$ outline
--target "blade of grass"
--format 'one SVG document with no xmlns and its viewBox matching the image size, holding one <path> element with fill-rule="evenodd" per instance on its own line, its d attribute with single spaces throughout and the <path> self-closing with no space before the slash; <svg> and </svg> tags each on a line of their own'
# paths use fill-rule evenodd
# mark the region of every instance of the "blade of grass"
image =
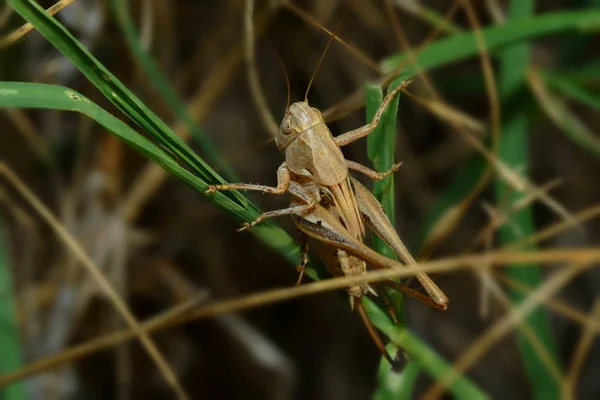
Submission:
<svg viewBox="0 0 600 400">
<path fill-rule="evenodd" d="M 9 251 L 8 239 L 5 229 L 4 220 L 0 217 L 0 355 L 0 375 L 23 367 L 21 336 L 17 318 L 17 314 L 15 296 Z M 17 400 L 26 398 L 25 392 L 24 382 L 16 382 L 4 389 L 3 396 L 0 396 L 5 400 Z"/>
<path fill-rule="evenodd" d="M 561 92 L 566 97 L 586 105 L 596 110 L 600 110 L 600 94 L 590 92 L 582 87 L 575 81 L 569 78 L 569 73 L 566 71 L 566 78 L 564 74 L 550 71 L 540 71 L 540 73 L 547 85 Z M 600 65 L 596 65 L 596 74 L 600 69 Z"/>
<path fill-rule="evenodd" d="M 207 183 L 181 166 L 167 154 L 164 150 L 100 107 L 82 95 L 68 88 L 53 85 L 15 82 L 0 82 L 0 107 L 42 108 L 78 112 L 88 116 L 97 122 L 137 151 L 155 162 L 170 173 L 197 191 L 204 191 L 208 187 Z M 268 246 L 293 263 L 299 262 L 299 250 L 291 237 L 286 232 L 268 220 L 250 231 Z M 237 221 L 241 223 L 256 217 L 258 212 L 244 208 L 231 199 L 217 192 L 211 199 L 217 206 L 226 211 Z M 316 279 L 316 272 L 310 267 L 306 272 L 311 278 Z"/>
<path fill-rule="evenodd" d="M 9 4 L 23 17 L 27 20 L 76 66 L 90 81 L 131 120 L 146 131 L 168 151 L 175 155 L 189 166 L 195 174 L 202 178 L 200 184 L 195 176 L 179 166 L 178 175 L 194 188 L 204 191 L 207 183 L 225 183 L 222 177 L 209 166 L 157 116 L 149 109 L 94 57 L 56 20 L 48 15 L 35 2 L 28 0 L 8 0 Z M 268 246 L 296 265 L 299 261 L 299 249 L 288 234 L 271 222 L 267 221 L 254 228 L 250 231 Z M 245 222 L 253 219 L 259 215 L 259 209 L 236 190 L 217 194 L 207 197 L 220 207 L 231 214 L 236 221 Z M 165 161 L 166 155 L 164 150 L 160 155 L 161 166 L 172 173 L 178 166 L 174 160 Z M 46 102 L 32 107 L 53 108 L 53 100 L 46 96 Z M 314 279 L 318 274 L 310 267 L 306 273 Z M 95 110 L 90 114 L 91 118 L 99 110 Z"/>
<path fill-rule="evenodd" d="M 223 179 L 182 140 L 173 132 L 171 128 L 149 109 L 107 69 L 55 19 L 47 14 L 37 3 L 31 0 L 7 0 L 10 5 L 24 18 L 29 22 L 52 44 L 61 52 L 121 111 L 130 119 L 163 145 L 167 149 L 188 165 L 198 175 L 208 182 L 226 183 Z M 245 207 L 252 208 L 248 200 L 238 192 L 234 191 L 224 194 Z"/>
<path fill-rule="evenodd" d="M 188 130 L 192 133 L 193 137 L 200 145 L 209 158 L 209 160 L 222 170 L 227 179 L 237 181 L 238 179 L 231 166 L 219 153 L 210 139 L 202 129 L 197 125 L 186 111 L 186 106 L 179 96 L 172 88 L 170 84 L 158 67 L 151 56 L 144 48 L 137 32 L 129 11 L 129 0 L 111 0 L 111 6 L 117 22 L 122 31 L 133 54 L 135 59 L 148 78 L 148 80 L 156 89 L 168 107 L 171 113 L 186 124 Z"/>
<path fill-rule="evenodd" d="M 395 160 L 396 134 L 396 125 L 399 96 L 397 96 L 390 104 L 382 116 L 377 127 L 367 138 L 367 148 L 368 156 L 376 171 L 386 171 L 392 168 Z M 393 174 L 380 181 L 374 181 L 373 188 L 373 194 L 382 206 L 392 225 L 395 226 L 395 209 L 394 178 Z M 365 89 L 366 93 L 366 121 L 370 123 L 380 106 L 383 99 L 383 93 L 380 86 L 375 84 L 368 84 Z M 384 287 L 385 294 L 394 306 L 396 317 L 400 325 L 405 326 L 404 297 L 400 292 Z M 374 250 L 391 259 L 397 259 L 395 252 L 380 238 L 374 234 L 372 246 Z M 399 78 L 391 83 L 388 90 L 392 89 L 404 83 Z"/>
<path fill-rule="evenodd" d="M 415 335 L 407 329 L 395 325 L 388 317 L 385 312 L 381 310 L 369 299 L 365 297 L 363 302 L 368 311 L 374 325 L 387 336 L 388 336 L 393 343 L 400 348 L 425 372 L 435 379 L 445 376 L 453 368 L 450 364 L 438 355 Z M 454 396 L 463 399 L 489 399 L 488 395 L 482 391 L 467 378 L 463 376 L 459 376 L 451 385 L 449 389 Z"/>
<path fill-rule="evenodd" d="M 512 44 L 503 50 L 500 56 L 500 71 L 498 80 L 503 104 L 504 117 L 499 156 L 507 165 L 516 168 L 528 166 L 529 117 L 522 102 L 527 100 L 523 94 L 530 62 L 530 47 L 528 43 Z M 517 333 L 518 342 L 522 360 L 528 375 L 533 397 L 537 399 L 558 399 L 560 395 L 560 382 L 556 382 L 533 347 L 522 333 Z M 508 245 L 523 236 L 532 235 L 535 231 L 532 207 L 525 207 L 511 215 L 498 232 L 503 245 Z M 546 310 L 537 307 L 526 319 L 527 324 L 556 362 L 558 358 Z M 541 272 L 537 266 L 524 267 L 515 265 L 507 269 L 507 274 L 518 282 L 536 288 L 541 284 Z M 528 21 L 534 10 L 533 0 L 511 0 L 509 8 L 507 24 L 517 24 L 521 21 Z M 503 179 L 497 178 L 496 183 L 496 198 L 499 205 L 505 198 L 509 206 L 520 199 L 521 195 L 513 191 Z M 511 291 L 510 296 L 513 304 L 519 304 L 527 298 L 521 292 Z M 529 246 L 526 250 L 535 250 L 534 246 Z"/>
<path fill-rule="evenodd" d="M 396 124 L 397 112 L 399 100 L 399 96 L 392 101 L 384 114 L 375 130 L 367 137 L 367 146 L 368 156 L 376 171 L 386 171 L 392 168 L 395 160 Z M 373 191 L 374 195 L 380 203 L 393 225 L 395 224 L 395 210 L 394 179 L 393 174 L 380 181 L 375 181 L 373 185 Z M 383 94 L 379 85 L 369 83 L 366 87 L 366 116 L 367 122 L 371 122 L 380 105 L 383 98 Z M 396 259 L 395 254 L 391 248 L 382 240 L 378 237 L 374 237 L 374 249 L 387 257 Z M 403 83 L 402 80 L 396 79 L 389 87 L 394 88 Z"/>
<path fill-rule="evenodd" d="M 486 44 L 486 48 L 491 52 L 496 51 L 507 45 L 539 37 L 567 31 L 581 31 L 585 32 L 600 28 L 600 11 L 587 11 L 547 13 L 543 15 L 530 17 L 508 22 L 502 25 L 482 29 L 482 34 Z M 429 70 L 479 54 L 479 49 L 476 42 L 474 33 L 467 32 L 444 39 L 439 40 L 418 51 L 417 56 L 419 66 L 423 70 Z M 406 54 L 402 53 L 388 58 L 382 61 L 382 66 L 385 71 L 390 72 L 398 68 L 403 68 L 399 76 L 405 80 L 413 77 L 416 72 L 414 68 L 406 65 L 407 58 Z"/>
</svg>

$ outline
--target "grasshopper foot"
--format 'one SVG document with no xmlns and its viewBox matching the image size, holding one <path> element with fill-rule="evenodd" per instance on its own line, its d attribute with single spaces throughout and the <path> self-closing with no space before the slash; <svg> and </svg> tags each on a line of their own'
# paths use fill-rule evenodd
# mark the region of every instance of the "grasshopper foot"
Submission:
<svg viewBox="0 0 600 400">
<path fill-rule="evenodd" d="M 237 232 L 241 232 L 246 230 L 253 226 L 254 224 L 245 222 L 241 227 L 237 229 Z"/>
<path fill-rule="evenodd" d="M 379 180 L 383 179 L 396 172 L 399 170 L 402 164 L 402 162 L 398 162 L 398 163 L 393 164 L 391 168 L 388 170 L 384 172 L 380 173 Z"/>
<path fill-rule="evenodd" d="M 300 265 L 296 267 L 297 271 L 298 273 L 299 271 L 299 276 L 295 284 L 296 286 L 300 285 L 304 274 L 305 268 L 306 268 L 305 265 Z"/>
<path fill-rule="evenodd" d="M 217 187 L 214 185 L 209 185 L 207 190 L 205 190 L 204 194 L 212 194 L 216 192 L 217 191 Z"/>
<path fill-rule="evenodd" d="M 397 172 L 400 168 L 402 166 L 403 162 L 399 162 L 394 164 L 393 165 L 391 169 L 392 173 L 395 172 Z"/>
</svg>

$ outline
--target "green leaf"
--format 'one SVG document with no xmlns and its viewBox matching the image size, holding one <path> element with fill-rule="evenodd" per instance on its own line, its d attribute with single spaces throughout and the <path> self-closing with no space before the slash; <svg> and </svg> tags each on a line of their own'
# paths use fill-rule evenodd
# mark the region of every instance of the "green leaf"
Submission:
<svg viewBox="0 0 600 400">
<path fill-rule="evenodd" d="M 498 81 L 504 117 L 499 152 L 499 158 L 511 168 L 522 168 L 528 166 L 529 118 L 524 108 L 518 105 L 527 101 L 523 94 L 530 62 L 530 45 L 523 43 L 504 48 L 500 56 L 500 72 Z M 533 397 L 537 399 L 558 399 L 561 393 L 560 386 L 526 337 L 521 331 L 517 335 L 522 359 L 530 381 Z M 510 215 L 505 225 L 500 228 L 499 236 L 502 244 L 507 245 L 518 239 L 536 233 L 532 208 L 526 207 Z M 526 319 L 527 323 L 554 360 L 558 358 L 547 311 L 539 307 Z M 507 274 L 515 280 L 534 288 L 541 283 L 541 270 L 534 266 L 519 266 L 515 265 L 507 269 Z M 534 6 L 532 0 L 512 0 L 509 9 L 510 24 L 531 20 L 530 16 L 533 12 Z M 514 192 L 504 180 L 498 177 L 496 181 L 496 200 L 498 204 L 506 203 L 501 211 L 506 212 L 509 206 L 519 200 L 522 194 Z M 521 292 L 511 291 L 511 300 L 516 304 L 520 303 L 525 297 Z M 534 245 L 529 248 L 524 250 L 533 250 Z M 522 174 L 527 175 L 526 170 Z"/>
<path fill-rule="evenodd" d="M 372 133 L 367 136 L 367 146 L 368 156 L 375 170 L 381 172 L 389 170 L 393 166 L 395 159 L 396 133 L 396 123 L 399 100 L 399 95 L 390 104 L 387 109 L 383 114 L 378 125 Z M 395 211 L 394 178 L 393 174 L 380 181 L 375 181 L 373 185 L 373 192 L 376 199 L 380 202 L 390 221 L 394 226 L 395 220 Z M 366 86 L 366 120 L 370 123 L 381 105 L 383 95 L 379 85 L 370 84 Z M 383 255 L 387 257 L 395 259 L 396 255 L 392 249 L 382 240 L 378 237 L 374 237 L 374 249 Z M 397 79 L 390 84 L 388 88 L 392 89 L 403 83 Z"/>
<path fill-rule="evenodd" d="M 47 14 L 37 3 L 31 0 L 7 0 L 10 5 L 24 18 L 29 22 L 61 52 L 118 108 L 131 120 L 147 132 L 167 149 L 188 165 L 198 175 L 208 182 L 213 183 L 226 183 L 223 179 L 210 167 L 153 112 L 109 71 L 55 19 Z M 224 195 L 236 200 L 240 205 L 251 207 L 246 198 L 237 192 L 232 192 Z"/>
<path fill-rule="evenodd" d="M 138 133 L 122 121 L 116 118 L 81 94 L 61 86 L 32 83 L 10 82 L 0 82 L 0 107 L 40 108 L 79 112 L 91 118 L 104 127 L 135 150 L 155 162 L 174 176 L 181 180 L 194 189 L 201 192 L 207 188 L 207 183 L 181 166 L 163 149 Z M 270 221 L 265 221 L 249 231 L 260 239 L 266 245 L 274 250 L 293 263 L 299 263 L 299 253 L 297 245 L 289 235 Z M 254 209 L 247 209 L 223 194 L 218 192 L 209 197 L 217 206 L 231 214 L 234 219 L 240 223 L 251 220 L 257 217 L 259 212 Z M 313 278 L 315 272 L 310 268 L 306 273 Z"/>
<path fill-rule="evenodd" d="M 542 71 L 540 73 L 547 85 L 560 92 L 566 97 L 586 105 L 596 110 L 600 110 L 600 94 L 590 92 L 582 87 L 575 81 L 567 77 L 563 76 L 563 74 L 550 71 Z M 600 69 L 600 64 L 595 67 Z"/>
<path fill-rule="evenodd" d="M 397 112 L 399 101 L 399 94 L 389 105 L 383 114 L 378 125 L 371 134 L 367 135 L 367 146 L 368 156 L 375 170 L 381 172 L 389 170 L 394 165 L 395 157 Z M 393 174 L 384 179 L 373 183 L 373 195 L 379 201 L 393 226 L 395 221 L 395 209 L 394 178 Z M 366 87 L 366 121 L 371 122 L 381 105 L 383 98 L 383 94 L 379 85 L 369 84 Z M 394 306 L 396 317 L 400 325 L 406 325 L 404 309 L 404 297 L 400 292 L 384 287 L 383 292 L 390 302 Z M 373 235 L 372 248 L 381 254 L 392 259 L 397 259 L 395 252 L 379 236 Z M 392 90 L 403 83 L 402 80 L 396 79 L 389 85 L 388 90 Z"/>
<path fill-rule="evenodd" d="M 481 32 L 485 41 L 488 51 L 493 52 L 498 50 L 507 45 L 547 35 L 576 30 L 588 31 L 592 28 L 596 29 L 600 28 L 600 11 L 594 10 L 552 13 L 510 21 L 502 25 L 485 28 Z M 479 51 L 474 32 L 467 32 L 434 42 L 419 50 L 416 57 L 418 64 L 423 71 L 429 70 L 477 55 Z M 385 71 L 392 71 L 398 68 L 402 68 L 399 76 L 404 80 L 414 77 L 417 72 L 413 66 L 409 64 L 405 53 L 387 58 L 382 62 L 382 66 Z"/>
<path fill-rule="evenodd" d="M 20 329 L 17 318 L 17 313 L 15 297 L 15 293 L 13 289 L 13 279 L 10 259 L 8 238 L 5 231 L 4 221 L 0 216 L 0 355 L 0 374 L 10 371 L 17 370 L 23 366 L 21 335 Z M 12 384 L 4 389 L 0 398 L 7 400 L 18 400 L 26 398 L 25 393 L 25 388 L 23 382 L 18 382 Z"/>
<path fill-rule="evenodd" d="M 132 121 L 152 136 L 163 148 L 159 158 L 161 166 L 185 181 L 196 189 L 204 190 L 207 183 L 226 183 L 222 177 L 218 174 L 183 141 L 175 135 L 171 128 L 149 109 L 109 71 L 55 19 L 47 14 L 37 3 L 31 0 L 7 0 L 10 5 L 24 18 L 29 22 L 60 51 L 112 102 Z M 259 238 L 264 244 L 295 264 L 299 263 L 299 249 L 288 234 L 269 220 L 250 230 L 252 234 Z M 252 220 L 260 214 L 258 208 L 236 190 L 217 194 L 207 197 L 214 203 L 228 212 L 238 222 Z M 167 155 L 167 151 L 188 166 L 193 173 L 186 171 Z M 46 103 L 31 107 L 54 108 L 52 97 L 46 97 Z M 317 276 L 314 269 L 310 268 L 305 272 L 312 278 Z M 64 93 L 60 100 L 64 101 Z M 170 158 L 166 162 L 165 157 Z"/>
</svg>

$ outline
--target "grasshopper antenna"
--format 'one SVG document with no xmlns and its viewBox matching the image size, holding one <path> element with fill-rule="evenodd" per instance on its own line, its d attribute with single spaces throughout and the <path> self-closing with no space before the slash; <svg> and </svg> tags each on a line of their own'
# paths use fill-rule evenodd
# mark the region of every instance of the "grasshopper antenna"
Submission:
<svg viewBox="0 0 600 400">
<path fill-rule="evenodd" d="M 270 111 L 266 98 L 259 81 L 258 70 L 256 63 L 255 54 L 254 24 L 253 20 L 254 0 L 246 0 L 245 5 L 244 20 L 245 40 L 244 44 L 246 57 L 248 78 L 251 92 L 253 96 L 254 103 L 265 127 L 273 139 L 278 135 L 279 127 Z"/>
<path fill-rule="evenodd" d="M 328 42 L 314 70 L 308 85 L 305 95 L 304 101 L 307 102 L 308 94 L 309 92 L 315 77 L 334 39 L 335 39 L 339 29 L 341 26 L 348 11 L 350 2 L 345 8 L 344 12 L 333 32 L 330 37 Z"/>
<path fill-rule="evenodd" d="M 287 91 L 287 96 L 286 107 L 285 109 L 287 113 L 287 111 L 290 105 L 291 99 L 291 87 L 289 77 L 283 61 L 276 47 L 269 37 L 267 35 L 267 39 L 269 43 L 273 49 L 278 60 L 280 66 L 283 72 L 286 83 Z"/>
<path fill-rule="evenodd" d="M 381 353 L 386 359 L 394 370 L 399 370 L 399 363 L 390 356 L 385 347 L 380 337 L 377 333 L 368 316 L 365 307 L 360 299 L 352 298 L 352 302 L 356 304 L 356 309 L 360 317 L 368 331 L 372 339 L 377 347 Z"/>
</svg>

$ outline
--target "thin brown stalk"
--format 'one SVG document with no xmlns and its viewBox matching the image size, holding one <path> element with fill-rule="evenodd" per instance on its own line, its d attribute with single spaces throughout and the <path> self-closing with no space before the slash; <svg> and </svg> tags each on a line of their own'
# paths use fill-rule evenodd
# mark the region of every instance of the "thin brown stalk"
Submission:
<svg viewBox="0 0 600 400">
<path fill-rule="evenodd" d="M 575 391 L 577 382 L 586 359 L 593 343 L 598 333 L 593 324 L 587 323 L 569 364 L 565 379 L 563 383 L 563 399 L 576 399 Z M 600 297 L 598 297 L 593 306 L 588 319 L 596 322 L 600 320 Z"/>
<path fill-rule="evenodd" d="M 429 399 L 435 399 L 440 398 L 444 390 L 448 387 L 459 377 L 471 367 L 496 343 L 506 335 L 544 301 L 552 296 L 561 289 L 579 274 L 589 267 L 590 263 L 575 263 L 557 271 L 551 276 L 534 291 L 521 303 L 513 308 L 502 318 L 492 326 L 482 335 L 466 350 L 461 355 L 453 364 L 453 368 L 430 387 L 422 398 Z"/>
<path fill-rule="evenodd" d="M 189 398 L 178 381 L 176 376 L 156 346 L 145 332 L 141 328 L 139 323 L 131 312 L 126 304 L 109 281 L 95 264 L 83 248 L 64 226 L 37 197 L 6 164 L 0 162 L 0 172 L 37 212 L 42 218 L 56 233 L 73 255 L 78 258 L 81 263 L 87 270 L 118 312 L 119 312 L 138 338 L 156 364 L 168 383 L 179 398 L 184 399 Z"/>
<path fill-rule="evenodd" d="M 584 326 L 589 326 L 598 334 L 600 334 L 600 319 L 593 320 L 587 314 L 561 301 L 554 298 L 549 298 L 545 303 L 546 306 L 554 312 Z M 497 279 L 501 281 L 512 289 L 524 294 L 530 294 L 533 290 L 532 288 L 508 277 L 504 274 L 500 273 L 495 273 Z"/>
<path fill-rule="evenodd" d="M 502 251 L 449 258 L 428 262 L 406 269 L 391 269 L 370 271 L 365 275 L 334 278 L 305 284 L 300 286 L 279 288 L 210 304 L 199 309 L 165 315 L 151 320 L 142 325 L 142 330 L 146 333 L 164 329 L 190 321 L 250 309 L 257 307 L 344 288 L 361 283 L 373 283 L 393 279 L 413 276 L 419 272 L 431 273 L 438 272 L 447 272 L 465 268 L 476 268 L 481 265 L 492 265 L 503 266 L 517 264 L 533 264 L 572 262 L 580 265 L 600 261 L 600 251 L 596 246 L 591 248 L 547 250 L 527 253 Z M 111 348 L 135 337 L 133 330 L 123 330 L 73 347 L 58 354 L 33 363 L 22 369 L 0 377 L 0 387 L 48 369 L 54 368 L 83 357 L 92 353 Z"/>
<path fill-rule="evenodd" d="M 11 33 L 3 37 L 0 37 L 0 49 L 6 47 L 13 45 L 15 43 L 34 28 L 31 23 L 26 23 Z M 45 11 L 50 15 L 54 15 L 65 8 L 74 2 L 76 0 L 60 0 Z"/>
<path fill-rule="evenodd" d="M 552 377 L 558 382 L 564 381 L 562 370 L 556 361 L 542 341 L 537 333 L 526 320 L 522 320 L 516 325 L 516 329 L 523 335 L 535 352 L 539 359 L 543 361 L 544 366 Z M 513 306 L 513 304 L 495 280 L 493 274 L 489 274 L 487 270 L 481 270 L 478 274 L 483 286 L 488 287 L 496 299 L 502 306 L 505 310 L 510 311 Z M 547 297 L 544 302 L 545 303 L 551 299 Z"/>
</svg>

